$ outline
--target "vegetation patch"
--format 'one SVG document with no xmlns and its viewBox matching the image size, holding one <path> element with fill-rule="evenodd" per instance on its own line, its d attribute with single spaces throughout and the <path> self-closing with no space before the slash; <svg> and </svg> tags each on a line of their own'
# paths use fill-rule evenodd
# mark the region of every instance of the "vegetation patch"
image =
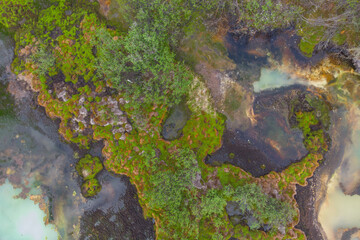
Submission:
<svg viewBox="0 0 360 240">
<path fill-rule="evenodd" d="M 97 157 L 92 157 L 91 155 L 87 154 L 87 155 L 79 160 L 76 165 L 76 169 L 78 173 L 84 180 L 88 180 L 96 177 L 96 176 L 103 168 L 102 164 L 99 158 Z"/>
<path fill-rule="evenodd" d="M 101 186 L 99 182 L 96 178 L 91 178 L 93 179 L 86 180 L 81 186 L 81 191 L 83 196 L 86 197 L 91 197 L 96 195 L 101 190 Z"/>
</svg>

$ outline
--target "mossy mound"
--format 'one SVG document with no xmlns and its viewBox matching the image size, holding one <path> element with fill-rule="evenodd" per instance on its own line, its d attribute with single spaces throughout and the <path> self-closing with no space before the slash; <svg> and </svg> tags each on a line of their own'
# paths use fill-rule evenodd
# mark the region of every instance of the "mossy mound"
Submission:
<svg viewBox="0 0 360 240">
<path fill-rule="evenodd" d="M 85 197 L 90 197 L 95 196 L 99 191 L 100 193 L 101 188 L 102 188 L 99 182 L 96 178 L 92 178 L 92 179 L 87 180 L 82 184 L 81 189 L 82 195 Z"/>
<path fill-rule="evenodd" d="M 99 158 L 97 157 L 92 157 L 91 155 L 87 154 L 85 157 L 80 159 L 79 161 L 76 165 L 76 169 L 79 175 L 85 180 L 89 180 L 95 178 L 95 177 L 103 168 L 103 166 Z"/>
</svg>

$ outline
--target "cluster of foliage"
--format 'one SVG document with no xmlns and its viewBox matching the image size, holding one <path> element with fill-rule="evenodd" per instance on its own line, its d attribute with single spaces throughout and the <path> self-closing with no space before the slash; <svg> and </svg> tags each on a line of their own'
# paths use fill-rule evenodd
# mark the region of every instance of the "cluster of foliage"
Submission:
<svg viewBox="0 0 360 240">
<path fill-rule="evenodd" d="M 236 0 L 231 3 L 230 8 L 239 21 L 243 22 L 246 27 L 250 27 L 260 31 L 272 29 L 289 26 L 296 18 L 300 12 L 300 8 L 296 4 L 282 3 L 282 1 L 266 0 L 262 0 L 246 1 Z"/>
<path fill-rule="evenodd" d="M 28 21 L 32 21 L 31 17 L 32 18 L 36 16 L 35 13 L 36 9 L 35 8 L 34 0 L 2 0 L 0 3 L 1 8 L 0 9 L 0 25 L 2 25 L 2 27 L 9 28 L 14 28 L 18 27 Z"/>
<path fill-rule="evenodd" d="M 38 51 L 32 59 L 36 66 L 38 75 L 43 78 L 46 74 L 55 75 L 60 72 L 65 75 L 65 82 L 77 83 L 80 76 L 86 83 L 91 82 L 97 86 L 102 82 L 111 81 L 111 86 L 122 92 L 127 99 L 131 100 L 134 108 L 138 108 L 142 104 L 161 104 L 170 105 L 178 103 L 181 97 L 186 93 L 193 78 L 192 74 L 183 63 L 177 61 L 171 48 L 176 48 L 176 39 L 174 32 L 183 20 L 190 17 L 190 13 L 178 5 L 181 1 L 168 3 L 161 1 L 131 1 L 127 4 L 133 4 L 134 15 L 130 28 L 127 33 L 121 33 L 107 28 L 99 19 L 94 12 L 97 4 L 84 1 L 77 1 L 67 0 L 51 1 L 46 8 L 36 8 L 36 4 L 20 4 L 13 0 L 6 4 L 15 9 L 13 5 L 20 5 L 21 9 L 16 11 L 13 17 L 3 14 L 1 23 L 6 27 L 12 26 L 17 27 L 15 38 L 19 41 L 18 50 L 29 45 L 34 45 L 35 38 Z M 36 17 L 19 25 L 16 13 L 33 10 L 37 13 Z M 25 69 L 25 59 L 17 57 L 14 64 L 19 72 Z"/>
<path fill-rule="evenodd" d="M 231 185 L 227 185 L 222 188 L 211 188 L 207 190 L 196 188 L 194 183 L 197 174 L 201 176 L 202 169 L 198 166 L 195 154 L 189 149 L 181 149 L 174 154 L 170 155 L 170 159 L 166 159 L 166 164 L 171 167 L 164 168 L 160 166 L 164 163 L 153 154 L 149 153 L 146 157 L 156 172 L 149 179 L 149 183 L 152 187 L 147 191 L 144 192 L 148 206 L 155 212 L 162 212 L 161 217 L 162 222 L 166 222 L 166 231 L 162 232 L 167 236 L 169 232 L 174 239 L 182 239 L 186 231 L 187 239 L 201 239 L 205 237 L 204 233 L 201 233 L 202 223 L 205 223 L 217 229 L 216 233 L 213 237 L 217 234 L 223 235 L 226 228 L 226 214 L 225 207 L 229 201 L 233 201 L 238 202 L 243 215 L 250 214 L 258 220 L 250 226 L 250 229 L 255 231 L 265 224 L 271 225 L 273 232 L 276 232 L 277 227 L 286 225 L 293 220 L 296 212 L 290 204 L 282 201 L 263 193 L 260 186 L 254 183 L 247 183 L 239 185 L 235 188 Z"/>
<path fill-rule="evenodd" d="M 286 226 L 287 222 L 292 220 L 296 214 L 295 210 L 292 207 L 289 203 L 278 200 L 263 193 L 260 187 L 253 183 L 251 184 L 245 184 L 244 186 L 240 186 L 236 188 L 234 193 L 233 200 L 239 203 L 240 209 L 244 214 L 248 210 L 257 221 L 254 221 L 250 227 L 250 229 L 258 229 L 262 225 L 267 224 L 273 227 L 277 228 L 280 226 Z"/>
<path fill-rule="evenodd" d="M 167 164 L 172 165 L 172 167 L 151 176 L 149 180 L 154 187 L 145 192 L 145 196 L 148 200 L 149 207 L 154 210 L 163 210 L 165 214 L 161 217 L 169 223 L 169 229 L 182 229 L 187 231 L 191 235 L 198 235 L 196 225 L 195 218 L 200 216 L 196 216 L 192 217 L 188 208 L 197 200 L 193 194 L 197 191 L 193 186 L 192 182 L 195 178 L 197 173 L 200 173 L 200 169 L 197 165 L 196 156 L 190 149 L 181 149 L 168 160 Z M 174 232 L 174 238 L 180 238 L 179 232 Z M 152 162 L 156 161 L 154 158 Z"/>
<path fill-rule="evenodd" d="M 86 156 L 82 158 L 77 162 L 76 167 L 75 167 L 78 173 L 83 179 L 84 181 L 81 188 L 83 196 L 88 197 L 94 196 L 95 195 L 101 190 L 101 186 L 99 182 L 96 178 L 96 175 L 103 169 L 103 165 L 98 157 L 93 157 L 89 154 L 86 155 Z"/>
<path fill-rule="evenodd" d="M 75 167 L 79 175 L 85 180 L 91 179 L 96 177 L 96 176 L 103 168 L 102 164 L 99 158 L 97 157 L 93 157 L 89 154 L 86 155 L 86 156 L 82 158 L 77 162 L 76 167 Z"/>
<path fill-rule="evenodd" d="M 99 179 L 93 178 L 92 179 L 86 180 L 81 186 L 81 191 L 83 196 L 86 197 L 90 197 L 94 196 L 100 192 L 101 190 L 101 186 L 98 180 Z"/>
<path fill-rule="evenodd" d="M 298 32 L 302 37 L 302 39 L 299 46 L 302 51 L 309 56 L 311 56 L 316 45 L 318 49 L 325 48 L 332 42 L 339 45 L 347 43 L 349 47 L 355 50 L 359 47 L 360 17 L 360 0 L 335 0 L 327 1 L 317 0 L 311 3 L 303 1 L 297 4 L 303 9 L 301 17 L 301 21 L 298 22 Z M 358 54 L 359 50 L 354 51 L 354 55 Z"/>
<path fill-rule="evenodd" d="M 37 65 L 37 70 L 36 68 L 35 73 L 41 76 L 44 76 L 49 70 L 50 69 L 54 67 L 55 63 L 56 60 L 54 56 L 47 51 L 43 45 L 35 52 L 35 54 L 31 56 L 32 61 Z"/>
</svg>

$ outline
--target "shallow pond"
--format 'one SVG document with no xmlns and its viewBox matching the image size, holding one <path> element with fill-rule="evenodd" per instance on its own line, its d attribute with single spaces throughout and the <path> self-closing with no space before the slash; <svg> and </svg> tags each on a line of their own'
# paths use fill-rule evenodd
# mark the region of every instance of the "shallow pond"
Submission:
<svg viewBox="0 0 360 240">
<path fill-rule="evenodd" d="M 315 171 L 316 176 L 310 180 L 321 182 L 311 186 L 322 186 L 318 188 L 310 188 L 306 191 L 298 191 L 307 195 L 298 198 L 302 207 L 301 214 L 301 222 L 307 224 L 300 224 L 307 233 L 314 232 L 313 239 L 360 239 L 359 199 L 360 187 L 360 154 L 359 150 L 360 138 L 359 128 L 360 114 L 358 91 L 360 77 L 352 73 L 345 74 L 340 77 L 335 76 L 334 83 L 329 83 L 325 80 L 315 79 L 310 80 L 299 78 L 297 72 L 314 65 L 318 63 L 327 56 L 327 52 L 319 52 L 314 54 L 312 58 L 307 58 L 302 55 L 297 46 L 299 38 L 289 30 L 275 31 L 268 34 L 258 33 L 251 37 L 245 36 L 236 36 L 228 34 L 225 41 L 229 56 L 236 64 L 236 70 L 226 73 L 247 91 L 243 95 L 251 95 L 252 102 L 242 114 L 247 116 L 251 123 L 240 129 L 232 129 L 228 126 L 223 136 L 223 146 L 212 155 L 207 157 L 206 163 L 219 165 L 225 162 L 241 167 L 255 176 L 264 175 L 273 170 L 280 171 L 293 162 L 299 160 L 306 152 L 301 143 L 302 136 L 300 132 L 289 127 L 287 106 L 282 106 L 279 102 L 286 102 L 284 97 L 291 88 L 298 88 L 315 93 L 325 91 L 336 108 L 340 106 L 345 110 L 339 111 L 334 110 L 331 114 L 336 121 L 336 126 L 332 126 L 332 137 L 340 142 L 333 143 L 334 150 L 330 150 L 321 166 L 326 171 Z M 320 195 L 327 188 L 322 205 L 312 200 L 315 191 Z M 312 222 L 318 219 L 324 231 L 316 229 Z M 322 172 L 326 173 L 330 181 L 325 181 Z M 312 201 L 314 210 L 310 210 L 309 205 Z M 316 231 L 324 233 L 321 238 Z M 309 214 L 314 214 L 309 219 Z M 235 117 L 233 119 L 245 119 Z M 327 159 L 332 162 L 327 163 Z"/>
<path fill-rule="evenodd" d="M 164 123 L 161 134 L 165 140 L 172 140 L 176 139 L 180 137 L 182 133 L 182 130 L 186 124 L 187 120 L 189 120 L 191 113 L 191 112 L 184 101 L 179 104 L 173 107 L 170 110 L 169 116 L 167 118 Z"/>
<path fill-rule="evenodd" d="M 288 119 L 288 103 L 291 95 L 295 92 L 302 88 L 296 87 L 284 89 L 264 93 L 255 98 L 253 106 L 256 124 L 245 130 L 225 130 L 222 147 L 216 152 L 206 159 L 206 163 L 216 165 L 226 162 L 238 166 L 247 171 L 256 177 L 264 175 L 272 171 L 281 171 L 292 163 L 301 159 L 307 152 L 303 144 L 303 138 L 302 133 L 299 129 L 291 128 Z"/>
</svg>

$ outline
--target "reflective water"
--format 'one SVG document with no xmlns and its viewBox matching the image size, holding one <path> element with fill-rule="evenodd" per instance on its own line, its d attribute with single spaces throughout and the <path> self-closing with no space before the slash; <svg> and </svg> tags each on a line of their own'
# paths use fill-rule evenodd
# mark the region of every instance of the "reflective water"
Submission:
<svg viewBox="0 0 360 240">
<path fill-rule="evenodd" d="M 51 240 L 59 237 L 54 225 L 51 224 L 45 225 L 44 220 L 46 216 L 44 212 L 30 199 L 15 198 L 22 191 L 19 189 L 15 189 L 7 180 L 6 183 L 0 186 L 0 197 L 1 201 L 0 208 L 0 231 L 1 239 L 14 240 L 32 240 L 47 239 Z"/>
<path fill-rule="evenodd" d="M 319 215 L 319 221 L 329 240 L 335 240 L 341 238 L 343 231 L 347 229 L 356 228 L 354 227 L 360 228 L 360 148 L 360 108 L 355 104 L 349 104 L 348 109 L 344 120 L 349 127 L 350 131 L 348 138 L 344 139 L 345 145 L 345 152 L 342 157 L 340 166 L 337 169 L 332 177 L 331 177 L 327 186 L 326 196 L 320 208 Z"/>
<path fill-rule="evenodd" d="M 262 68 L 260 77 L 259 81 L 255 81 L 253 84 L 254 90 L 257 93 L 265 90 L 269 90 L 284 87 L 295 85 L 301 85 L 308 86 L 312 85 L 314 86 L 323 88 L 327 83 L 326 81 L 316 82 L 311 82 L 304 79 L 299 78 L 295 76 L 292 76 L 288 74 L 276 69 L 272 69 Z"/>
</svg>

